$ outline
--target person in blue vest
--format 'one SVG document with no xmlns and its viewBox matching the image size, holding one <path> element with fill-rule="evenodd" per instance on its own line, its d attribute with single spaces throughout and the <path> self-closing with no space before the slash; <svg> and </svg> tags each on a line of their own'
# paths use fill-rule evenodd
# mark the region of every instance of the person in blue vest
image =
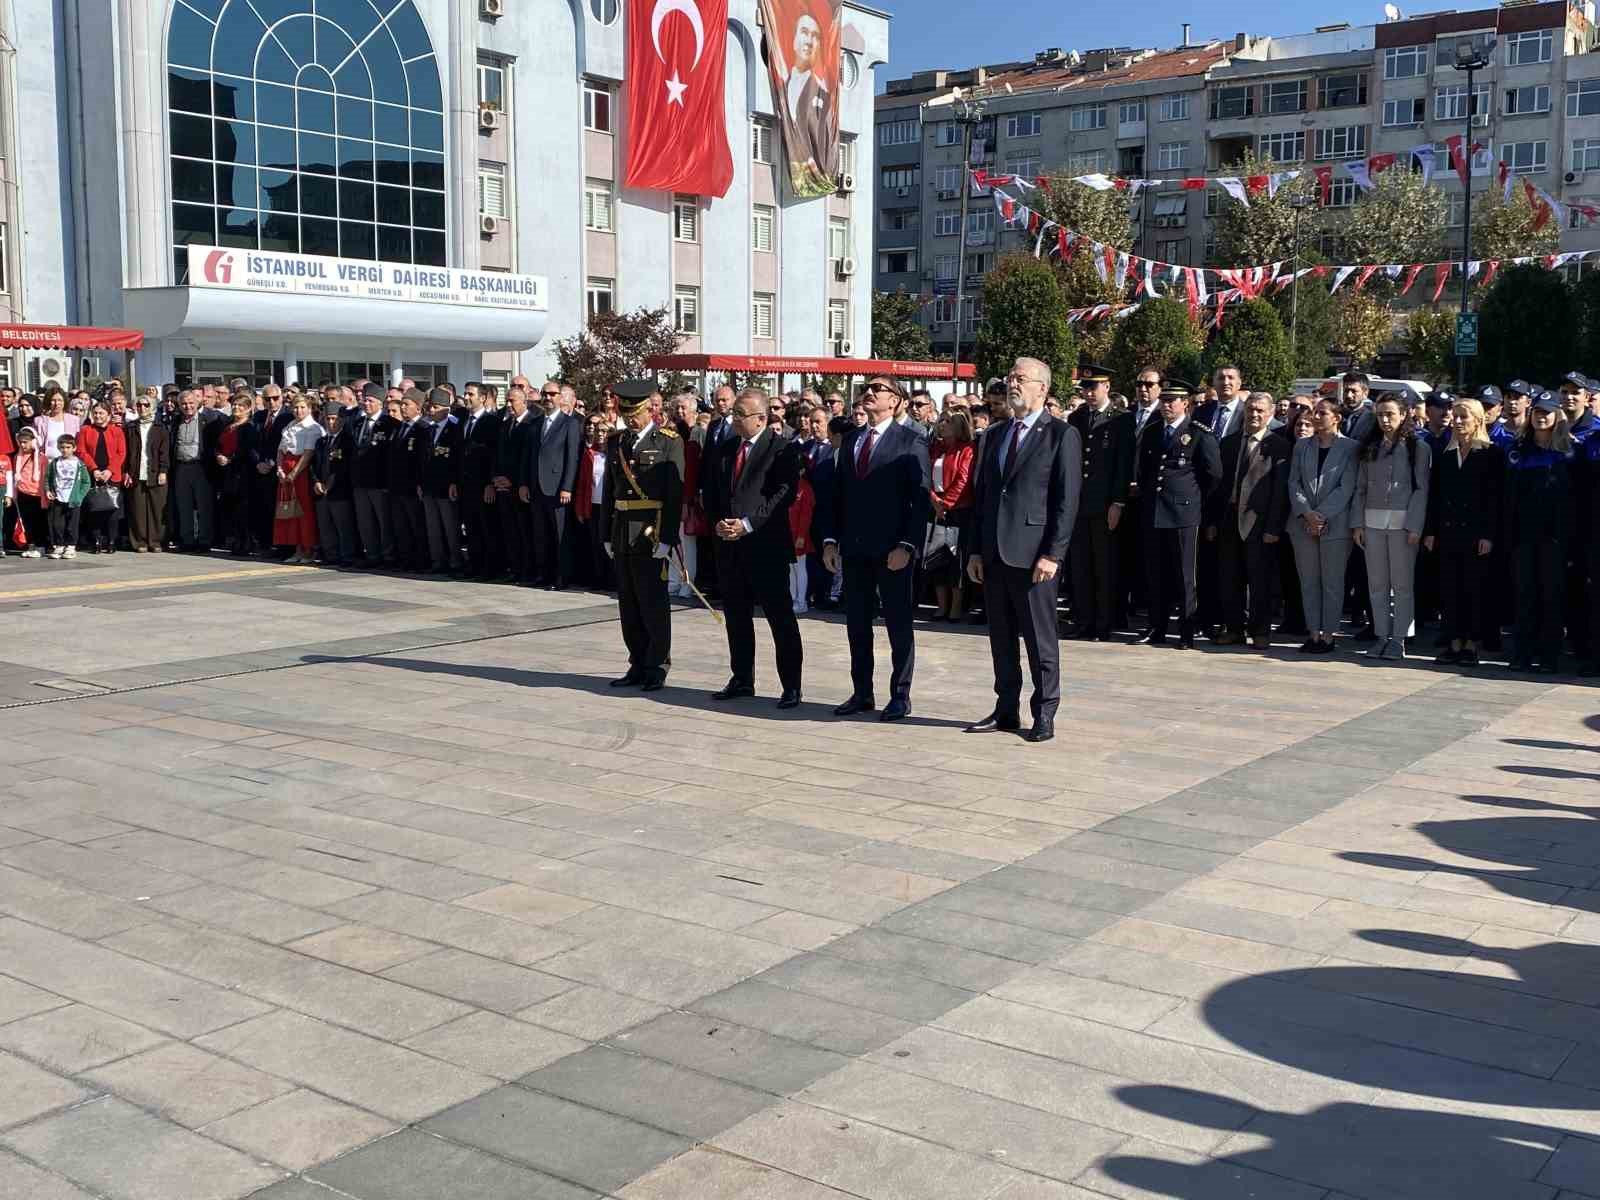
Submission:
<svg viewBox="0 0 1600 1200">
<path fill-rule="evenodd" d="M 1507 455 L 1505 494 L 1506 537 L 1512 547 L 1517 602 L 1512 670 L 1557 674 L 1561 655 L 1565 573 L 1573 522 L 1573 442 L 1560 399 L 1545 390 L 1532 399 L 1527 429 Z"/>
</svg>

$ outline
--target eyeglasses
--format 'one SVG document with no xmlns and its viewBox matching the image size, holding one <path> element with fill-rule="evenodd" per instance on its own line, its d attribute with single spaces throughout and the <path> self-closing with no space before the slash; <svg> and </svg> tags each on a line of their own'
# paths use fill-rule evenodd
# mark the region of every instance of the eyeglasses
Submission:
<svg viewBox="0 0 1600 1200">
<path fill-rule="evenodd" d="M 545 398 L 552 399 L 559 398 L 560 393 L 559 390 L 552 390 L 548 391 L 541 391 L 541 396 Z"/>
<path fill-rule="evenodd" d="M 1008 382 L 1017 383 L 1043 383 L 1043 380 L 1036 377 L 1026 376 L 1013 373 L 1007 376 Z"/>
<path fill-rule="evenodd" d="M 886 393 L 893 394 L 897 394 L 895 389 L 890 385 L 878 383 L 870 383 L 865 386 L 864 390 L 870 394 Z"/>
<path fill-rule="evenodd" d="M 1160 387 L 1160 380 L 1141 380 L 1136 380 L 1136 386 L 1143 388 L 1156 388 Z"/>
<path fill-rule="evenodd" d="M 151 407 L 151 402 L 144 400 L 136 401 L 136 407 L 141 408 L 147 408 Z"/>
</svg>

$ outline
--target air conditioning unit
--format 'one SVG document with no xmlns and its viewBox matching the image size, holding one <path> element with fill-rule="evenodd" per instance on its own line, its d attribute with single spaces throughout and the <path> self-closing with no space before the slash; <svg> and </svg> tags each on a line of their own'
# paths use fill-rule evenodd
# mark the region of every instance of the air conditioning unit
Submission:
<svg viewBox="0 0 1600 1200">
<path fill-rule="evenodd" d="M 836 356 L 841 357 L 849 357 L 853 356 L 854 348 L 853 341 L 848 338 L 840 338 L 835 343 L 835 348 Z"/>
<path fill-rule="evenodd" d="M 485 237 L 491 237 L 499 231 L 501 218 L 487 213 L 480 213 L 480 232 Z"/>
<path fill-rule="evenodd" d="M 479 0 L 480 17 L 485 19 L 496 20 L 504 15 L 504 0 Z"/>
<path fill-rule="evenodd" d="M 480 131 L 489 132 L 497 129 L 501 126 L 502 115 L 498 108 L 485 105 L 479 107 L 479 123 Z M 498 4 L 500 0 L 493 0 Z"/>
<path fill-rule="evenodd" d="M 856 262 L 854 258 L 848 256 L 838 260 L 838 276 L 842 279 L 852 277 L 856 270 Z"/>
<path fill-rule="evenodd" d="M 1567 171 L 1564 175 L 1564 184 L 1571 185 L 1581 183 L 1584 177 L 1582 172 Z"/>
<path fill-rule="evenodd" d="M 94 379 L 102 381 L 106 379 L 104 357 L 84 355 L 79 358 L 79 373 L 80 387 L 89 379 Z"/>
<path fill-rule="evenodd" d="M 902 186 L 895 189 L 896 196 L 900 198 L 908 198 L 912 193 L 912 189 L 908 186 Z"/>
<path fill-rule="evenodd" d="M 847 172 L 842 172 L 838 178 L 838 191 L 841 193 L 851 193 L 855 190 L 856 184 L 855 176 L 851 173 Z"/>
<path fill-rule="evenodd" d="M 70 355 L 64 351 L 39 351 L 28 354 L 28 370 L 30 377 L 30 391 L 39 392 L 52 385 L 68 391 L 71 387 L 72 370 Z"/>
<path fill-rule="evenodd" d="M 943 200 L 951 200 L 957 198 L 959 194 L 958 189 L 938 189 L 936 194 L 938 199 Z"/>
</svg>

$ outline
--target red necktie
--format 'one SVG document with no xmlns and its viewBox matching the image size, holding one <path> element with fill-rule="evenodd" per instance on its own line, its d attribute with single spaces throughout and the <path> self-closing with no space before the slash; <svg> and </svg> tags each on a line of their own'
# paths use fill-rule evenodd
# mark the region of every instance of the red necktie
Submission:
<svg viewBox="0 0 1600 1200">
<path fill-rule="evenodd" d="M 736 486 L 745 466 L 749 445 L 747 441 L 742 440 L 734 462 L 732 480 Z"/>
<path fill-rule="evenodd" d="M 875 443 L 876 435 L 876 428 L 869 428 L 867 436 L 863 440 L 862 447 L 858 454 L 856 462 L 856 474 L 858 478 L 864 478 L 869 470 L 872 451 Z"/>
</svg>

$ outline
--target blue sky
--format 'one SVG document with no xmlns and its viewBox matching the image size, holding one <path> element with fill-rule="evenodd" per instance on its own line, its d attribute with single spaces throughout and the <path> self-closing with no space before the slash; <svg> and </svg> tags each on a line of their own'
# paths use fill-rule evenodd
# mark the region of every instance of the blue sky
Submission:
<svg viewBox="0 0 1600 1200">
<path fill-rule="evenodd" d="M 1216 0 L 1201 7 L 1190 0 L 1144 0 L 1137 4 L 1098 4 L 1084 0 L 866 0 L 894 15 L 890 33 L 891 59 L 884 79 L 938 66 L 959 67 L 981 62 L 1024 58 L 1048 46 L 1083 49 L 1116 45 L 1171 47 L 1180 43 L 1182 21 L 1192 22 L 1195 41 L 1228 38 L 1241 31 L 1255 34 L 1308 32 L 1317 26 L 1342 21 L 1358 24 L 1383 21 L 1382 0 L 1337 0 L 1322 4 L 1304 0 Z M 1449 4 L 1400 4 L 1404 11 L 1434 11 Z M 1462 0 L 1461 8 L 1487 6 Z"/>
</svg>

